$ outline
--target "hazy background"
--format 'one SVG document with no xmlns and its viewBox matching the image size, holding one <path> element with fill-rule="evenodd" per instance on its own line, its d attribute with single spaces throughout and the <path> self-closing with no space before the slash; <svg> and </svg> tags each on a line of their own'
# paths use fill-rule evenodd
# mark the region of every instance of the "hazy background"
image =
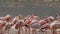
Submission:
<svg viewBox="0 0 60 34">
<path fill-rule="evenodd" d="M 0 16 L 5 16 L 7 14 L 11 14 L 13 17 L 17 15 L 22 14 L 24 18 L 26 15 L 30 15 L 32 13 L 37 13 L 35 14 L 39 15 L 40 18 L 45 18 L 43 17 L 47 15 L 50 16 L 51 15 L 55 17 L 56 15 L 56 13 L 60 13 L 60 0 L 0 0 Z"/>
</svg>

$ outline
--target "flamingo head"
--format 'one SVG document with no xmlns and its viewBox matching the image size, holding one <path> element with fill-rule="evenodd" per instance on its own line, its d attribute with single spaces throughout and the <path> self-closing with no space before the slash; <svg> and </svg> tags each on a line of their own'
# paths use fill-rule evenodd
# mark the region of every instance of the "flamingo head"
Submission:
<svg viewBox="0 0 60 34">
<path fill-rule="evenodd" d="M 6 15 L 5 17 L 5 21 L 9 22 L 12 18 L 11 15 Z"/>
</svg>

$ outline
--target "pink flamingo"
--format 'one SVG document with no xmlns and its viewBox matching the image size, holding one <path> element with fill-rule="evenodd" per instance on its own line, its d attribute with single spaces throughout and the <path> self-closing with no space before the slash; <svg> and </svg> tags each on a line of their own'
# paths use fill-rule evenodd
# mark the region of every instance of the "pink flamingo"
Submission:
<svg viewBox="0 0 60 34">
<path fill-rule="evenodd" d="M 33 22 L 31 25 L 32 31 L 33 34 L 36 34 L 36 30 L 39 29 L 40 29 L 41 25 L 37 22 Z"/>
<path fill-rule="evenodd" d="M 40 21 L 40 18 L 34 13 L 32 13 L 32 15 L 30 17 L 31 20 L 35 20 Z"/>
<path fill-rule="evenodd" d="M 59 21 L 60 23 L 60 18 L 58 18 L 58 20 L 51 24 L 51 29 L 53 30 L 53 34 L 57 34 L 57 31 L 55 30 L 60 29 L 60 25 Z"/>
<path fill-rule="evenodd" d="M 11 17 L 12 19 L 11 15 L 7 15 L 4 17 L 0 17 L 0 22 L 1 20 L 2 25 L 1 27 L 5 28 L 3 26 L 5 26 L 7 22 L 8 23 L 10 23 Z M 3 23 L 4 21 L 5 23 Z"/>
<path fill-rule="evenodd" d="M 0 21 L 0 33 L 3 34 L 3 29 L 6 24 L 6 21 Z"/>
<path fill-rule="evenodd" d="M 31 23 L 31 19 L 26 19 L 24 22 L 25 22 L 25 34 L 30 34 L 30 23 Z M 28 30 L 29 30 L 29 32 L 27 33 Z M 28 29 L 28 30 L 27 29 Z"/>
<path fill-rule="evenodd" d="M 7 29 L 8 33 L 9 34 L 9 29 L 10 31 L 11 27 L 15 25 L 20 18 L 21 20 L 21 17 L 20 16 L 16 16 L 18 17 L 14 18 L 12 22 L 6 24 L 5 29 L 6 31 Z M 9 22 L 11 20 L 11 16 L 9 19 L 8 15 L 5 20 Z"/>
<path fill-rule="evenodd" d="M 11 23 L 13 27 L 15 27 L 16 30 L 17 26 L 16 28 L 17 25 L 16 24 L 18 23 L 21 18 L 22 20 L 22 17 L 23 16 L 19 15 L 17 16 L 13 19 Z M 20 29 L 20 28 L 19 27 L 19 29 Z"/>
<path fill-rule="evenodd" d="M 53 30 L 53 34 L 57 34 L 57 31 L 55 30 L 60 29 L 60 22 L 59 24 L 60 20 L 60 17 L 58 13 L 56 13 L 57 18 L 58 19 L 53 22 L 55 23 L 52 23 L 50 28 Z"/>
<path fill-rule="evenodd" d="M 1 21 L 6 21 L 6 27 L 7 25 L 7 24 L 11 23 L 11 19 L 12 19 L 11 15 L 7 15 L 3 18 L 5 19 Z M 4 25 L 4 27 L 5 27 L 5 26 Z"/>
<path fill-rule="evenodd" d="M 11 19 L 12 18 L 11 15 L 7 15 L 4 17 L 0 17 L 0 20 L 9 22 Z"/>
<path fill-rule="evenodd" d="M 54 20 L 55 19 L 51 16 L 49 17 L 46 19 L 45 18 L 45 22 L 42 23 L 41 29 L 44 29 L 42 30 L 43 32 L 43 34 L 44 34 L 44 32 L 49 29 L 50 29 L 51 22 L 52 24 Z M 43 31 L 44 30 L 45 28 L 45 31 Z M 40 24 L 41 24 L 41 23 L 40 22 Z M 47 33 L 46 32 L 46 34 L 47 34 Z"/>
<path fill-rule="evenodd" d="M 23 17 L 20 15 L 18 16 L 16 16 L 12 21 L 12 23 L 13 25 L 17 23 L 17 21 L 18 21 Z"/>
<path fill-rule="evenodd" d="M 24 22 L 20 20 L 16 23 L 15 28 L 16 29 L 18 29 L 18 34 L 20 34 L 20 27 L 21 29 L 24 25 Z"/>
<path fill-rule="evenodd" d="M 26 25 L 25 25 L 29 30 L 29 34 L 30 34 L 30 27 L 33 23 L 31 22 L 35 21 L 40 21 L 40 18 L 34 13 L 33 12 L 31 16 L 27 16 L 25 19 L 25 21 Z M 25 27 L 26 31 L 26 34 L 27 34 L 27 29 Z M 39 22 L 37 22 L 37 23 L 38 23 Z"/>
</svg>

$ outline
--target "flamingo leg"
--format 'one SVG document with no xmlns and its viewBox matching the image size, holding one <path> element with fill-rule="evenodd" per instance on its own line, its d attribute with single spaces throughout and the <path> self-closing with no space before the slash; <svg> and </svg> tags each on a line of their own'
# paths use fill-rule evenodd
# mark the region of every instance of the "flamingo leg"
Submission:
<svg viewBox="0 0 60 34">
<path fill-rule="evenodd" d="M 28 28 L 28 34 L 30 34 L 30 28 Z"/>
<path fill-rule="evenodd" d="M 27 34 L 27 28 L 25 26 L 25 34 Z"/>
<path fill-rule="evenodd" d="M 21 28 L 22 30 L 22 34 L 23 34 L 23 27 Z"/>
<path fill-rule="evenodd" d="M 29 34 L 30 34 L 30 27 L 29 29 Z"/>
<path fill-rule="evenodd" d="M 45 33 L 46 34 L 47 34 L 47 29 L 44 30 L 46 30 Z"/>
<path fill-rule="evenodd" d="M 18 34 L 20 34 L 20 27 L 18 30 Z"/>
<path fill-rule="evenodd" d="M 32 34 L 35 34 L 35 29 L 32 29 Z"/>
<path fill-rule="evenodd" d="M 0 34 L 2 34 L 2 30 L 0 30 Z"/>
<path fill-rule="evenodd" d="M 57 34 L 57 33 L 56 29 L 53 29 L 53 34 Z"/>
<path fill-rule="evenodd" d="M 9 34 L 9 30 L 8 29 L 8 34 Z"/>
<path fill-rule="evenodd" d="M 36 29 L 35 30 L 35 34 L 37 34 Z"/>
</svg>

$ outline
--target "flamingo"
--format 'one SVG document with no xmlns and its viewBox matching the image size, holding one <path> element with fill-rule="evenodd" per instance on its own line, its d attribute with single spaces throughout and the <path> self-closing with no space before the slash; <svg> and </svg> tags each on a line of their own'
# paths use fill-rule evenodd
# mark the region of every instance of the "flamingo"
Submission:
<svg viewBox="0 0 60 34">
<path fill-rule="evenodd" d="M 7 25 L 5 24 L 7 23 L 10 23 L 11 17 L 12 19 L 11 15 L 7 14 L 6 16 L 2 17 L 0 17 L 0 20 L 2 24 L 3 29 L 5 28 L 3 26 Z M 5 23 L 3 23 L 4 21 Z"/>
<path fill-rule="evenodd" d="M 35 26 L 38 27 L 37 25 L 41 26 L 41 25 L 39 25 L 40 18 L 36 15 L 36 13 L 32 13 L 32 15 L 30 16 L 30 20 L 31 20 L 30 26 L 32 26 L 33 25 L 33 27 L 35 27 Z M 36 30 L 35 28 L 32 28 L 32 32 L 35 32 L 34 29 Z M 33 24 L 35 24 L 34 26 Z M 33 33 L 33 34 L 35 34 Z M 35 23 L 36 23 L 36 24 Z M 39 29 L 39 28 L 38 29 Z"/>
<path fill-rule="evenodd" d="M 0 20 L 9 22 L 12 18 L 11 15 L 7 14 L 6 16 L 2 17 L 0 17 Z"/>
<path fill-rule="evenodd" d="M 36 17 L 32 18 L 32 15 L 27 15 L 29 16 L 26 16 L 24 20 L 25 24 L 25 34 L 31 34 L 30 33 L 30 28 L 31 24 L 34 19 L 36 20 L 38 20 L 34 18 Z M 27 32 L 28 32 L 29 33 L 27 33 Z"/>
<path fill-rule="evenodd" d="M 53 30 L 53 34 L 57 34 L 57 31 L 55 30 L 60 29 L 60 22 L 59 24 L 60 20 L 60 17 L 58 13 L 56 13 L 57 18 L 58 19 L 53 22 L 55 23 L 51 23 L 51 27 L 49 27 Z"/>
<path fill-rule="evenodd" d="M 13 17 L 12 23 L 13 25 L 17 23 L 18 20 L 22 19 L 22 17 L 23 16 L 20 15 L 16 16 L 14 19 Z"/>
<path fill-rule="evenodd" d="M 25 23 L 25 34 L 29 34 L 30 34 L 30 27 L 31 19 L 28 19 L 28 18 L 24 21 Z M 28 33 L 27 33 L 28 29 L 29 31 Z"/>
<path fill-rule="evenodd" d="M 16 29 L 18 29 L 18 34 L 20 34 L 20 29 L 24 26 L 24 22 L 21 20 L 20 20 L 16 23 L 15 28 Z"/>
<path fill-rule="evenodd" d="M 54 22 L 54 18 L 51 16 L 44 20 L 45 22 L 42 23 L 41 29 L 43 29 L 44 30 L 45 28 L 45 31 L 49 29 L 50 29 L 51 23 L 52 23 Z M 40 22 L 40 24 L 41 24 L 41 23 Z M 43 30 L 43 32 L 44 32 L 44 31 Z M 46 34 L 47 34 L 47 33 L 46 32 Z"/>
<path fill-rule="evenodd" d="M 7 23 L 6 27 L 5 25 L 5 30 L 9 31 L 9 30 L 14 28 L 15 30 L 15 26 L 16 24 L 22 17 L 23 16 L 19 15 L 14 18 L 13 19 L 10 23 Z M 7 33 L 9 34 L 9 32 Z"/>
<path fill-rule="evenodd" d="M 35 20 L 40 21 L 40 18 L 34 13 L 32 13 L 32 15 L 30 17 L 31 20 Z"/>
<path fill-rule="evenodd" d="M 32 31 L 33 33 L 31 34 L 36 34 L 36 30 L 39 29 L 40 29 L 41 25 L 37 22 L 33 22 L 35 23 L 31 24 Z"/>
<path fill-rule="evenodd" d="M 60 21 L 55 21 L 55 22 L 51 24 L 51 29 L 53 30 L 53 34 L 57 34 L 57 31 L 55 30 L 60 29 L 60 22 L 59 24 Z"/>
<path fill-rule="evenodd" d="M 29 34 L 30 34 L 30 27 L 33 21 L 40 21 L 40 18 L 34 13 L 32 13 L 31 17 L 30 15 L 25 18 L 25 21 L 26 25 L 25 25 L 29 30 Z M 26 31 L 27 32 L 27 29 L 25 27 Z M 26 34 L 27 34 L 28 33 L 26 33 Z"/>
<path fill-rule="evenodd" d="M 11 29 L 12 25 L 13 24 L 6 24 L 5 27 L 5 29 L 7 32 L 9 34 L 9 30 Z"/>
<path fill-rule="evenodd" d="M 11 15 L 7 14 L 5 17 L 1 18 L 1 21 L 6 21 L 6 24 L 12 23 L 10 22 L 12 18 Z M 5 26 L 4 27 L 5 29 Z"/>
<path fill-rule="evenodd" d="M 0 33 L 3 34 L 3 29 L 6 24 L 6 21 L 0 21 Z"/>
</svg>

